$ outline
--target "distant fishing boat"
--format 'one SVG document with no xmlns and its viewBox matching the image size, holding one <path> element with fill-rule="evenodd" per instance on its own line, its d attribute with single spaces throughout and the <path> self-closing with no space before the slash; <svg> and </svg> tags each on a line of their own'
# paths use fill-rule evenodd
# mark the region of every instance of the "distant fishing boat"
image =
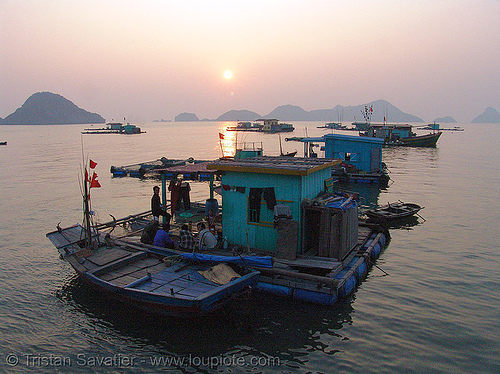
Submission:
<svg viewBox="0 0 500 374">
<path fill-rule="evenodd" d="M 458 126 L 455 126 L 451 128 L 442 128 L 441 129 L 440 124 L 434 122 L 434 123 L 428 125 L 423 127 L 417 127 L 418 130 L 430 130 L 449 131 L 464 131 L 464 129 Z"/>
<path fill-rule="evenodd" d="M 1 143 L 0 141 L 0 145 L 7 145 L 7 141 L 2 141 Z"/>
<path fill-rule="evenodd" d="M 395 124 L 383 123 L 381 124 L 370 124 L 370 126 L 366 132 L 359 134 L 363 136 L 380 138 L 384 139 L 384 144 L 390 146 L 401 146 L 424 147 L 435 147 L 439 138 L 442 133 L 441 131 L 435 132 L 425 135 L 418 135 L 412 131 L 413 126 L 409 124 Z"/>
<path fill-rule="evenodd" d="M 317 128 L 336 129 L 342 130 L 346 130 L 348 129 L 347 126 L 339 122 L 329 122 L 322 126 L 318 126 Z"/>
<path fill-rule="evenodd" d="M 134 125 L 129 124 L 128 122 L 125 126 L 123 123 L 108 123 L 105 128 L 98 128 L 96 129 L 92 128 L 88 128 L 83 131 L 82 134 L 128 134 L 126 135 L 143 133 L 145 132 L 140 130 L 142 129 Z"/>
</svg>

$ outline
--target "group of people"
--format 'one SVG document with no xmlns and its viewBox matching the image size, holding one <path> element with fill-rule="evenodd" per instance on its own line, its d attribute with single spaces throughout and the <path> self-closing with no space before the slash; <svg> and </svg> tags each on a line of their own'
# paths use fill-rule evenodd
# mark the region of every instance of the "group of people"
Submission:
<svg viewBox="0 0 500 374">
<path fill-rule="evenodd" d="M 183 224 L 179 233 L 178 249 L 189 251 L 200 250 L 214 250 L 217 244 L 217 237 L 207 228 L 203 222 L 197 223 L 198 235 L 193 234 L 187 224 Z M 144 228 L 141 240 L 142 243 L 149 244 L 164 248 L 176 249 L 177 246 L 170 234 L 170 223 L 165 221 L 160 227 L 158 220 L 153 220 Z"/>
<path fill-rule="evenodd" d="M 174 249 L 176 246 L 169 233 L 170 227 L 171 214 L 165 211 L 161 205 L 159 193 L 161 189 L 157 186 L 153 186 L 153 195 L 151 199 L 151 207 L 153 218 L 152 222 L 145 227 L 140 241 L 146 244 L 152 244 L 155 246 Z M 179 233 L 179 241 L 178 245 L 181 250 L 214 250 L 217 244 L 217 238 L 203 222 L 197 223 L 198 235 L 194 235 L 187 224 L 183 224 Z M 162 226 L 159 225 L 159 216 L 164 217 Z"/>
</svg>

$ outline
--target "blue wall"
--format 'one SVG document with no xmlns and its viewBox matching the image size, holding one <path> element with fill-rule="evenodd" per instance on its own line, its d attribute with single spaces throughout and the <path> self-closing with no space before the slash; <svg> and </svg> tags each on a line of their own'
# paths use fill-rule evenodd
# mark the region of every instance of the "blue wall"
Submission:
<svg viewBox="0 0 500 374">
<path fill-rule="evenodd" d="M 383 139 L 335 134 L 328 134 L 324 136 L 325 144 L 325 158 L 331 158 L 340 159 L 348 163 L 365 172 L 373 172 L 377 169 L 381 169 Z M 350 160 L 346 160 L 346 155 L 350 156 Z"/>
<path fill-rule="evenodd" d="M 326 168 L 305 176 L 283 175 L 227 171 L 221 180 L 222 185 L 233 187 L 244 187 L 246 192 L 242 193 L 232 189 L 227 191 L 222 188 L 222 200 L 223 234 L 231 244 L 236 244 L 244 247 L 248 246 L 272 252 L 276 251 L 277 230 L 273 226 L 274 211 L 267 208 L 266 202 L 262 198 L 259 223 L 248 222 L 248 200 L 250 188 L 261 188 L 274 187 L 277 204 L 285 204 L 290 206 L 293 220 L 299 221 L 299 248 L 301 241 L 301 203 L 303 199 L 316 197 L 324 188 L 324 181 L 331 176 L 331 168 Z"/>
</svg>

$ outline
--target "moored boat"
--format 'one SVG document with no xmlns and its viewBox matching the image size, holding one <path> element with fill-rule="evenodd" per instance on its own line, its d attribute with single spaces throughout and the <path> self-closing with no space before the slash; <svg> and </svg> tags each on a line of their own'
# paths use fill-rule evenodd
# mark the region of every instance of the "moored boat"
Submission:
<svg viewBox="0 0 500 374">
<path fill-rule="evenodd" d="M 392 124 L 384 123 L 382 124 L 371 124 L 368 130 L 360 135 L 368 137 L 372 137 L 384 139 L 384 145 L 391 146 L 401 146 L 424 147 L 435 147 L 439 138 L 443 132 L 440 131 L 434 132 L 424 135 L 418 135 L 411 130 L 413 130 L 413 126 L 409 124 Z"/>
<path fill-rule="evenodd" d="M 215 262 L 199 259 L 195 262 L 166 252 L 159 248 L 155 251 L 142 247 L 118 241 L 112 244 L 94 231 L 91 247 L 86 244 L 86 230 L 80 224 L 48 233 L 47 236 L 57 248 L 62 258 L 67 261 L 86 282 L 114 298 L 147 311 L 169 316 L 190 317 L 205 315 L 220 308 L 227 302 L 256 283 L 258 272 L 249 270 L 239 265 L 232 265 L 222 261 Z"/>
<path fill-rule="evenodd" d="M 395 203 L 388 203 L 387 205 L 372 209 L 365 212 L 365 213 L 369 218 L 380 221 L 392 221 L 412 216 L 418 213 L 423 207 L 413 203 L 405 203 L 400 201 Z"/>
<path fill-rule="evenodd" d="M 441 131 L 437 132 L 424 135 L 415 135 L 408 137 L 400 139 L 401 144 L 393 144 L 396 145 L 400 145 L 416 147 L 436 147 L 437 142 L 442 133 Z"/>
<path fill-rule="evenodd" d="M 189 317 L 205 315 L 218 309 L 256 283 L 259 272 L 231 262 L 227 259 L 209 259 L 197 258 L 195 262 L 163 248 L 113 239 L 109 232 L 105 235 L 97 229 L 109 228 L 114 229 L 120 220 L 116 220 L 110 225 L 93 225 L 90 212 L 90 189 L 100 187 L 95 171 L 90 179 L 85 169 L 84 188 L 84 224 L 62 228 L 58 225 L 56 230 L 46 235 L 56 247 L 61 257 L 69 263 L 81 278 L 110 297 L 135 306 L 146 311 L 170 316 Z M 94 169 L 97 164 L 90 159 L 90 169 Z M 131 216 L 133 220 L 143 217 L 143 214 Z"/>
</svg>

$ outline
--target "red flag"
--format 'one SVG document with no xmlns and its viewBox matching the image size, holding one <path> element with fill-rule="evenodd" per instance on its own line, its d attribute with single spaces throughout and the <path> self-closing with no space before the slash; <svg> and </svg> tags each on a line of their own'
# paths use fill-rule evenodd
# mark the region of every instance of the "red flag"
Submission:
<svg viewBox="0 0 500 374">
<path fill-rule="evenodd" d="M 220 133 L 219 132 L 219 137 L 221 140 L 224 139 L 224 134 Z"/>
<path fill-rule="evenodd" d="M 97 163 L 90 159 L 90 168 L 93 169 L 97 166 Z"/>
<path fill-rule="evenodd" d="M 94 188 L 92 187 L 98 188 L 102 187 L 101 186 L 98 180 L 97 179 L 97 175 L 95 172 L 92 177 L 92 179 L 90 183 L 90 187 L 88 188 Z"/>
</svg>

